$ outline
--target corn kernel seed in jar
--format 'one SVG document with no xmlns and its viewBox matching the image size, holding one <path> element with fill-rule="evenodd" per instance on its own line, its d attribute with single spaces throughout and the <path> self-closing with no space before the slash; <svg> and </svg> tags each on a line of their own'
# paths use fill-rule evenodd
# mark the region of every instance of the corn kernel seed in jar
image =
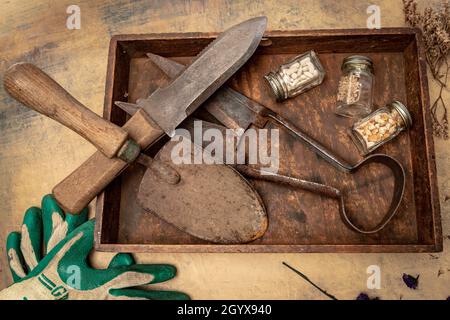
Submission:
<svg viewBox="0 0 450 320">
<path fill-rule="evenodd" d="M 370 115 L 354 124 L 352 130 L 352 137 L 356 144 L 363 154 L 369 153 L 379 146 L 392 139 L 402 131 L 410 127 L 412 123 L 412 118 L 405 106 L 400 101 L 395 101 L 386 106 L 377 110 Z"/>
</svg>

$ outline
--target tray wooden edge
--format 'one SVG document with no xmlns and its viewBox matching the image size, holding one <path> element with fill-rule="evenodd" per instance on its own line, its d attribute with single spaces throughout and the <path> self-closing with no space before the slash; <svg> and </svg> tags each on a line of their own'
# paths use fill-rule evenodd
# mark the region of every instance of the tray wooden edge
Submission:
<svg viewBox="0 0 450 320">
<path fill-rule="evenodd" d="M 264 32 L 264 37 L 281 37 L 304 36 L 325 36 L 329 35 L 332 36 L 365 35 L 406 35 L 404 34 L 417 35 L 422 33 L 418 27 L 386 27 L 388 28 L 372 29 L 363 28 L 343 29 L 327 29 L 297 30 L 272 30 Z M 119 34 L 111 36 L 110 46 L 120 41 L 141 40 L 147 40 L 162 39 L 166 40 L 181 39 L 215 38 L 220 32 L 188 32 L 186 33 L 154 33 L 132 34 Z"/>
<path fill-rule="evenodd" d="M 421 30 L 417 28 L 414 28 L 415 40 L 417 44 L 417 55 L 419 58 L 419 77 L 421 92 L 420 96 L 422 105 L 422 112 L 425 129 L 424 133 L 426 143 L 428 170 L 430 185 L 430 190 L 432 205 L 432 211 L 434 234 L 434 242 L 435 252 L 439 252 L 443 251 L 443 243 L 442 224 L 440 210 L 439 190 L 437 180 L 437 172 L 435 151 L 431 116 L 429 90 L 428 84 L 427 67 L 425 51 Z"/>
<path fill-rule="evenodd" d="M 117 244 L 100 244 L 96 243 L 95 249 L 99 251 L 110 252 L 131 252 L 154 253 L 427 253 L 439 251 L 439 246 L 433 245 L 417 245 L 413 244 L 397 245 L 334 245 L 330 244 L 324 245 L 320 244 L 314 245 L 255 245 L 249 244 L 227 245 L 214 245 L 216 244 L 201 245 L 195 244 L 183 245 L 175 244 L 171 245 L 163 244 L 165 245 Z"/>
</svg>

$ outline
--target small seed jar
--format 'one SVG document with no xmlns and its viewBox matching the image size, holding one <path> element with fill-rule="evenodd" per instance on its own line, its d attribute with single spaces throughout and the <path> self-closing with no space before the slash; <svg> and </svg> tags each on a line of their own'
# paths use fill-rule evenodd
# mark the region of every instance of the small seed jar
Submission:
<svg viewBox="0 0 450 320">
<path fill-rule="evenodd" d="M 351 131 L 351 136 L 358 148 L 364 155 L 369 153 L 378 147 L 397 136 L 402 131 L 410 128 L 412 124 L 412 119 L 410 114 L 405 105 L 398 101 L 394 101 L 375 111 L 366 117 L 353 124 Z"/>
<path fill-rule="evenodd" d="M 282 101 L 288 98 L 294 97 L 309 89 L 322 83 L 325 76 L 325 73 L 317 55 L 314 51 L 309 51 L 296 57 L 288 62 L 282 65 L 275 71 L 269 73 L 264 77 L 268 82 L 277 101 Z"/>
<path fill-rule="evenodd" d="M 372 101 L 374 77 L 373 74 L 373 62 L 369 57 L 358 55 L 354 55 L 345 58 L 341 67 L 342 73 L 338 87 L 336 111 L 338 115 L 349 117 L 363 117 L 369 114 L 372 110 Z"/>
</svg>

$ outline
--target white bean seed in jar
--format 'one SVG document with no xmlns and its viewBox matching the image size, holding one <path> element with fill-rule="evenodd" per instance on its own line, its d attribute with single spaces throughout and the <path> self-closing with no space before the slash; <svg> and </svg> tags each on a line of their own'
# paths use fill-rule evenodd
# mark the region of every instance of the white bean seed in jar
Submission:
<svg viewBox="0 0 450 320">
<path fill-rule="evenodd" d="M 314 51 L 310 51 L 296 57 L 285 64 L 281 65 L 277 71 L 270 72 L 265 77 L 269 84 L 278 101 L 284 100 L 288 98 L 293 97 L 311 88 L 320 84 L 323 80 L 325 73 L 321 64 L 315 52 Z"/>
</svg>

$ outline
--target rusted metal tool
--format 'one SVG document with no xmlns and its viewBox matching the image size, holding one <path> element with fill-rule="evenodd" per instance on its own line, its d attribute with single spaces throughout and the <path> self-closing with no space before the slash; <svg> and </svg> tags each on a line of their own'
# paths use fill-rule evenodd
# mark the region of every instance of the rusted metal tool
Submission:
<svg viewBox="0 0 450 320">
<path fill-rule="evenodd" d="M 143 177 L 140 184 L 137 197 L 138 203 L 143 209 L 156 215 L 183 231 L 202 239 L 218 243 L 243 243 L 252 241 L 262 236 L 268 227 L 268 218 L 262 201 L 253 188 L 238 172 L 247 177 L 285 184 L 335 198 L 340 196 L 339 191 L 334 188 L 321 184 L 273 173 L 257 168 L 246 165 L 200 164 L 174 164 L 172 160 L 172 151 L 179 141 L 168 141 L 158 153 L 155 158 L 159 162 L 163 163 L 177 174 L 180 178 L 179 182 L 174 184 L 170 183 L 172 175 L 169 170 L 161 171 L 156 171 L 140 159 L 139 163 L 148 168 Z M 224 134 L 226 127 L 203 121 L 201 130 L 218 129 Z M 182 127 L 188 131 L 192 138 L 194 130 L 194 118 L 190 118 L 184 122 Z M 200 152 L 206 145 L 197 145 L 191 144 L 192 155 L 195 151 Z M 169 172 L 168 178 L 164 175 Z"/>
<path fill-rule="evenodd" d="M 216 243 L 230 244 L 235 243 L 246 243 L 259 238 L 264 234 L 268 226 L 268 219 L 263 202 L 254 188 L 238 172 L 229 166 L 221 164 L 216 165 L 198 164 L 174 164 L 171 158 L 172 149 L 177 142 L 169 140 L 157 154 L 155 158 L 177 172 L 181 180 L 175 184 L 167 183 L 166 177 L 156 174 L 154 170 L 147 169 L 141 181 L 137 196 L 138 204 L 145 210 L 152 213 L 181 230 L 201 239 Z"/>
<path fill-rule="evenodd" d="M 172 135 L 176 127 L 197 108 L 249 59 L 257 48 L 265 30 L 267 22 L 267 17 L 258 17 L 243 22 L 225 31 L 207 46 L 185 70 L 166 87 L 158 90 L 146 99 L 140 101 L 141 109 L 121 128 L 103 119 L 87 109 L 40 69 L 30 64 L 15 64 L 7 70 L 4 79 L 4 87 L 11 96 L 31 108 L 50 117 L 77 132 L 93 143 L 100 151 L 96 153 L 53 189 L 54 196 L 64 210 L 75 213 L 79 212 L 123 170 L 138 157 L 141 149 L 145 149 L 165 133 Z"/>
<path fill-rule="evenodd" d="M 303 184 L 306 188 L 313 187 L 311 191 L 322 192 L 339 200 L 341 216 L 344 222 L 354 231 L 365 234 L 370 234 L 378 232 L 384 228 L 395 215 L 402 200 L 405 187 L 405 174 L 403 166 L 395 159 L 385 154 L 377 154 L 371 155 L 354 165 L 348 164 L 315 140 L 307 135 L 294 125 L 274 112 L 252 100 L 231 88 L 223 86 L 204 104 L 204 108 L 220 122 L 229 128 L 245 130 L 252 125 L 261 128 L 265 127 L 268 121 L 272 121 L 286 129 L 294 136 L 302 141 L 325 160 L 339 170 L 348 173 L 354 173 L 363 167 L 373 163 L 381 164 L 389 168 L 394 176 L 394 190 L 389 208 L 381 221 L 374 228 L 365 229 L 353 223 L 345 210 L 342 193 L 338 189 L 332 190 L 323 188 L 322 190 L 314 189 L 313 185 Z M 170 77 L 174 77 L 182 71 L 184 66 L 172 60 L 149 53 L 148 57 L 163 71 Z M 139 105 L 120 102 L 115 103 L 131 114 L 137 112 Z M 295 181 L 295 178 L 281 179 L 277 182 L 286 181 Z M 297 186 L 302 187 L 297 180 Z"/>
</svg>

